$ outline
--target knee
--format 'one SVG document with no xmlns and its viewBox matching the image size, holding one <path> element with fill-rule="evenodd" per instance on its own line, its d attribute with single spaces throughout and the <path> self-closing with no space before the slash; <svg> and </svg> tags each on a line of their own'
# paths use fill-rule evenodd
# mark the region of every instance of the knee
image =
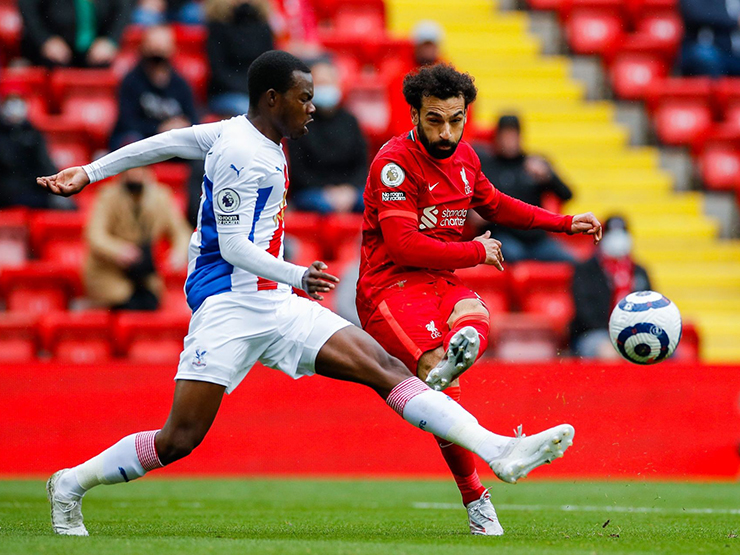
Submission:
<svg viewBox="0 0 740 555">
<path fill-rule="evenodd" d="M 203 435 L 199 431 L 192 428 L 179 428 L 171 431 L 167 430 L 163 430 L 158 434 L 156 443 L 157 453 L 162 464 L 167 464 L 183 458 L 189 455 L 203 440 Z"/>
</svg>

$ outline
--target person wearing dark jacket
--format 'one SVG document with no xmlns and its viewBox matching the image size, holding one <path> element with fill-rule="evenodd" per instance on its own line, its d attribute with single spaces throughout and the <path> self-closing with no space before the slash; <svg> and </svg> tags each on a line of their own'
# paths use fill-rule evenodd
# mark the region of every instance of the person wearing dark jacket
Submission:
<svg viewBox="0 0 740 555">
<path fill-rule="evenodd" d="M 235 3 L 228 0 L 207 0 L 205 9 L 208 20 L 208 29 L 207 52 L 211 73 L 209 85 L 209 107 L 214 113 L 225 116 L 239 115 L 248 111 L 249 103 L 247 80 L 249 67 L 258 56 L 267 51 L 274 49 L 273 35 L 267 19 L 268 4 L 252 0 L 239 0 Z"/>
<path fill-rule="evenodd" d="M 340 105 L 341 95 L 337 70 L 333 65 L 325 61 L 321 61 L 311 66 L 314 83 L 314 93 L 313 102 L 316 107 L 310 132 L 290 145 L 289 151 L 290 173 L 290 193 L 294 209 L 323 213 L 361 212 L 364 208 L 362 198 L 364 186 L 367 176 L 367 145 L 357 119 Z"/>
<path fill-rule="evenodd" d="M 631 292 L 651 289 L 649 276 L 643 267 L 635 263 L 631 255 L 632 241 L 624 219 L 616 215 L 607 219 L 604 225 L 604 235 L 596 254 L 586 261 L 576 264 L 573 278 L 572 289 L 575 306 L 575 317 L 571 324 L 571 350 L 574 355 L 586 358 L 618 358 L 617 352 L 612 347 L 608 330 L 608 324 L 611 312 L 618 301 Z"/>
<path fill-rule="evenodd" d="M 142 40 L 141 51 L 141 61 L 122 81 L 119 92 L 119 116 L 111 138 L 111 147 L 115 148 L 171 129 L 187 127 L 196 122 L 197 118 L 192 91 L 189 85 L 172 67 L 171 61 L 175 48 L 175 41 L 172 29 L 165 26 L 155 26 L 147 29 Z"/>
<path fill-rule="evenodd" d="M 715 78 L 726 75 L 735 76 L 740 75 L 740 3 L 722 0 L 680 0 L 680 10 L 685 28 L 679 63 L 681 74 L 689 76 L 707 75 Z"/>
<path fill-rule="evenodd" d="M 0 209 L 13 206 L 24 206 L 32 208 L 57 208 L 54 196 L 36 185 L 34 177 L 38 172 L 53 173 L 57 171 L 50 158 L 43 135 L 26 119 L 27 108 L 25 101 L 18 94 L 7 94 L 0 105 Z"/>
<path fill-rule="evenodd" d="M 90 67 L 102 67 L 110 65 L 118 52 L 118 45 L 124 29 L 130 20 L 134 0 L 18 0 L 18 5 L 23 21 L 22 54 L 35 65 Z"/>
<path fill-rule="evenodd" d="M 562 201 L 566 201 L 572 198 L 572 193 L 568 187 L 558 176 L 544 158 L 524 153 L 521 146 L 521 126 L 518 118 L 513 115 L 504 115 L 499 120 L 494 144 L 493 153 L 478 151 L 483 173 L 501 192 L 527 203 L 541 207 L 545 193 L 552 193 Z M 519 230 L 506 228 L 492 224 L 486 224 L 485 229 L 490 230 L 493 237 L 501 241 L 504 258 L 509 262 L 528 260 L 573 262 L 573 256 L 543 230 Z"/>
</svg>

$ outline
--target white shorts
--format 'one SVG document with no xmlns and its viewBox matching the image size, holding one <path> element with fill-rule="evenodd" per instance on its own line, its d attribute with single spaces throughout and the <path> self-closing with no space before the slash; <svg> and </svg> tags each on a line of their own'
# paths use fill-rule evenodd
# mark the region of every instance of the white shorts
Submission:
<svg viewBox="0 0 740 555">
<path fill-rule="evenodd" d="M 315 373 L 315 359 L 320 349 L 334 333 L 352 324 L 319 304 L 285 291 L 266 291 L 254 294 L 227 292 L 208 297 L 192 316 L 175 378 L 209 382 L 225 386 L 227 394 L 234 390 L 257 361 L 285 373 L 295 379 Z"/>
</svg>

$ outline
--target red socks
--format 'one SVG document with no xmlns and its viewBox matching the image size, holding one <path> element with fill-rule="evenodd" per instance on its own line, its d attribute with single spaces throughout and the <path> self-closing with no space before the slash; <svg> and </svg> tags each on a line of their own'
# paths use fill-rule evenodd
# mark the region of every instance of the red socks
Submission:
<svg viewBox="0 0 740 555">
<path fill-rule="evenodd" d="M 472 502 L 478 500 L 485 491 L 476 471 L 474 455 L 469 451 L 457 445 L 435 436 L 440 447 L 443 456 L 454 477 L 462 496 L 463 504 L 467 505 Z M 461 391 L 460 387 L 449 387 L 443 392 L 456 401 L 459 402 L 461 395 Z"/>
<path fill-rule="evenodd" d="M 464 327 L 469 326 L 475 328 L 479 336 L 480 344 L 476 360 L 482 356 L 488 345 L 488 339 L 490 326 L 488 316 L 481 313 L 471 313 L 463 316 L 457 319 L 452 325 L 450 330 L 444 339 L 443 345 L 446 352 L 449 346 L 450 340 L 455 333 Z"/>
</svg>

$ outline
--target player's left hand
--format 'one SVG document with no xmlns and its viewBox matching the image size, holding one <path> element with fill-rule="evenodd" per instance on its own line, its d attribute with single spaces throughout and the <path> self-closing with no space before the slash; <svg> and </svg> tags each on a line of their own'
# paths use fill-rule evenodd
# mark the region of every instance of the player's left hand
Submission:
<svg viewBox="0 0 740 555">
<path fill-rule="evenodd" d="M 80 165 L 63 170 L 55 175 L 43 177 L 36 177 L 37 184 L 45 188 L 54 194 L 66 197 L 68 197 L 81 191 L 84 187 L 90 183 L 89 177 L 85 171 Z"/>
<path fill-rule="evenodd" d="M 598 244 L 602 237 L 602 226 L 598 219 L 590 212 L 586 213 L 573 216 L 571 231 L 572 234 L 581 233 L 591 235 L 594 237 L 594 244 Z"/>
<path fill-rule="evenodd" d="M 302 280 L 302 289 L 312 298 L 316 300 L 323 300 L 323 296 L 319 294 L 329 292 L 335 288 L 335 284 L 339 283 L 339 278 L 333 275 L 324 272 L 323 270 L 327 269 L 327 265 L 320 261 L 314 261 L 308 268 L 304 274 Z"/>
</svg>

